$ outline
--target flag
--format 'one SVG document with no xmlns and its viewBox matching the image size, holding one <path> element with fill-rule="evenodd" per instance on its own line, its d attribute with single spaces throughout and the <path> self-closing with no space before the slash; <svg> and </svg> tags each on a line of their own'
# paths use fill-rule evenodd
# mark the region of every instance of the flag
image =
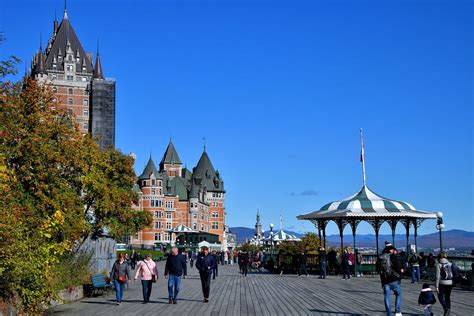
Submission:
<svg viewBox="0 0 474 316">
<path fill-rule="evenodd" d="M 363 135 L 362 128 L 360 131 L 361 143 L 361 147 L 360 162 L 364 163 L 365 161 L 365 153 L 364 148 Z"/>
</svg>

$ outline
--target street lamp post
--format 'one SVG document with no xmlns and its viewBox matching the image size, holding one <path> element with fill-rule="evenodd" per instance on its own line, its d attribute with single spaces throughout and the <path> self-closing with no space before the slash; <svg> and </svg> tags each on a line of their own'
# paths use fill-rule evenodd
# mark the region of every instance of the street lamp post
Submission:
<svg viewBox="0 0 474 316">
<path fill-rule="evenodd" d="M 442 231 L 445 227 L 445 226 L 443 222 L 443 214 L 442 212 L 438 212 L 437 215 L 437 223 L 436 227 L 439 231 L 439 236 L 440 248 L 440 252 L 444 251 L 443 250 L 442 239 Z"/>
<path fill-rule="evenodd" d="M 274 262 L 273 259 L 273 232 L 274 224 L 272 223 L 271 222 L 269 226 L 270 228 L 270 251 L 272 263 Z"/>
</svg>

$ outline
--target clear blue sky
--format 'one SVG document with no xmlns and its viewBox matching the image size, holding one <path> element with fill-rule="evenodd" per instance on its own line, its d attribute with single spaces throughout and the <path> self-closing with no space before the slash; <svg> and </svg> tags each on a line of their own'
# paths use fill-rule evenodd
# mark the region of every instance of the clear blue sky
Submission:
<svg viewBox="0 0 474 316">
<path fill-rule="evenodd" d="M 297 215 L 318 209 L 326 203 L 355 193 L 362 185 L 359 157 L 359 128 L 364 127 L 365 135 L 368 186 L 385 197 L 408 201 L 421 210 L 444 211 L 447 227 L 474 231 L 473 180 L 473 6 L 471 1 L 136 1 L 78 1 L 68 0 L 69 18 L 86 50 L 94 52 L 99 38 L 104 74 L 117 80 L 116 146 L 126 153 L 137 153 L 136 172 L 141 173 L 151 150 L 155 161 L 159 161 L 171 136 L 183 161 L 191 168 L 198 162 L 206 136 L 208 153 L 224 178 L 227 191 L 227 221 L 230 226 L 253 226 L 256 210 L 260 209 L 265 229 L 271 221 L 278 226 L 279 214 L 283 213 L 285 228 L 297 231 L 315 230 L 310 223 L 295 220 Z M 0 52 L 2 58 L 11 53 L 29 61 L 38 45 L 40 33 L 46 38 L 50 36 L 55 11 L 62 18 L 63 1 L 35 1 L 1 0 L 0 28 L 7 40 Z M 423 223 L 420 233 L 434 232 L 435 221 Z M 372 233 L 369 225 L 361 224 L 360 233 Z M 327 233 L 336 233 L 336 226 L 331 223 Z M 389 232 L 388 226 L 384 226 L 382 233 Z"/>
</svg>

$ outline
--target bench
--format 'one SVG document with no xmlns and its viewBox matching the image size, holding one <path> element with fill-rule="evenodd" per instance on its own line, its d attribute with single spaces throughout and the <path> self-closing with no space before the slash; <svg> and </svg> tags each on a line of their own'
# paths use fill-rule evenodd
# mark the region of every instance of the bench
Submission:
<svg viewBox="0 0 474 316">
<path fill-rule="evenodd" d="M 98 291 L 102 294 L 103 293 L 112 287 L 112 284 L 108 284 L 106 279 L 104 275 L 102 274 L 96 274 L 91 277 L 92 285 L 93 288 L 91 292 L 91 298 L 93 294 Z"/>
</svg>

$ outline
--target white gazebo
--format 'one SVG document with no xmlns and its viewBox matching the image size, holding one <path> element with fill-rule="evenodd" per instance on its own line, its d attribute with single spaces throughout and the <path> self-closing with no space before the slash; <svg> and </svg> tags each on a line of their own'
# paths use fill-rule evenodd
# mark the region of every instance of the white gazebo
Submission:
<svg viewBox="0 0 474 316">
<path fill-rule="evenodd" d="M 363 174 L 363 187 L 355 194 L 345 199 L 328 203 L 318 210 L 313 212 L 297 216 L 298 220 L 309 220 L 315 225 L 321 238 L 321 231 L 323 234 L 323 243 L 326 244 L 326 227 L 329 221 L 333 221 L 337 224 L 340 236 L 341 248 L 343 248 L 343 233 L 345 226 L 349 224 L 352 228 L 353 242 L 354 249 L 355 247 L 356 228 L 361 221 L 368 222 L 375 229 L 377 254 L 379 251 L 378 239 L 380 226 L 385 222 L 389 224 L 392 230 L 392 241 L 395 242 L 395 232 L 397 223 L 402 223 L 406 229 L 406 241 L 408 250 L 410 225 L 413 225 L 414 232 L 415 248 L 417 241 L 417 229 L 425 219 L 437 219 L 436 213 L 417 210 L 413 205 L 399 200 L 394 200 L 385 198 L 371 191 L 366 185 L 364 148 L 362 130 L 361 128 L 361 158 Z"/>
</svg>

